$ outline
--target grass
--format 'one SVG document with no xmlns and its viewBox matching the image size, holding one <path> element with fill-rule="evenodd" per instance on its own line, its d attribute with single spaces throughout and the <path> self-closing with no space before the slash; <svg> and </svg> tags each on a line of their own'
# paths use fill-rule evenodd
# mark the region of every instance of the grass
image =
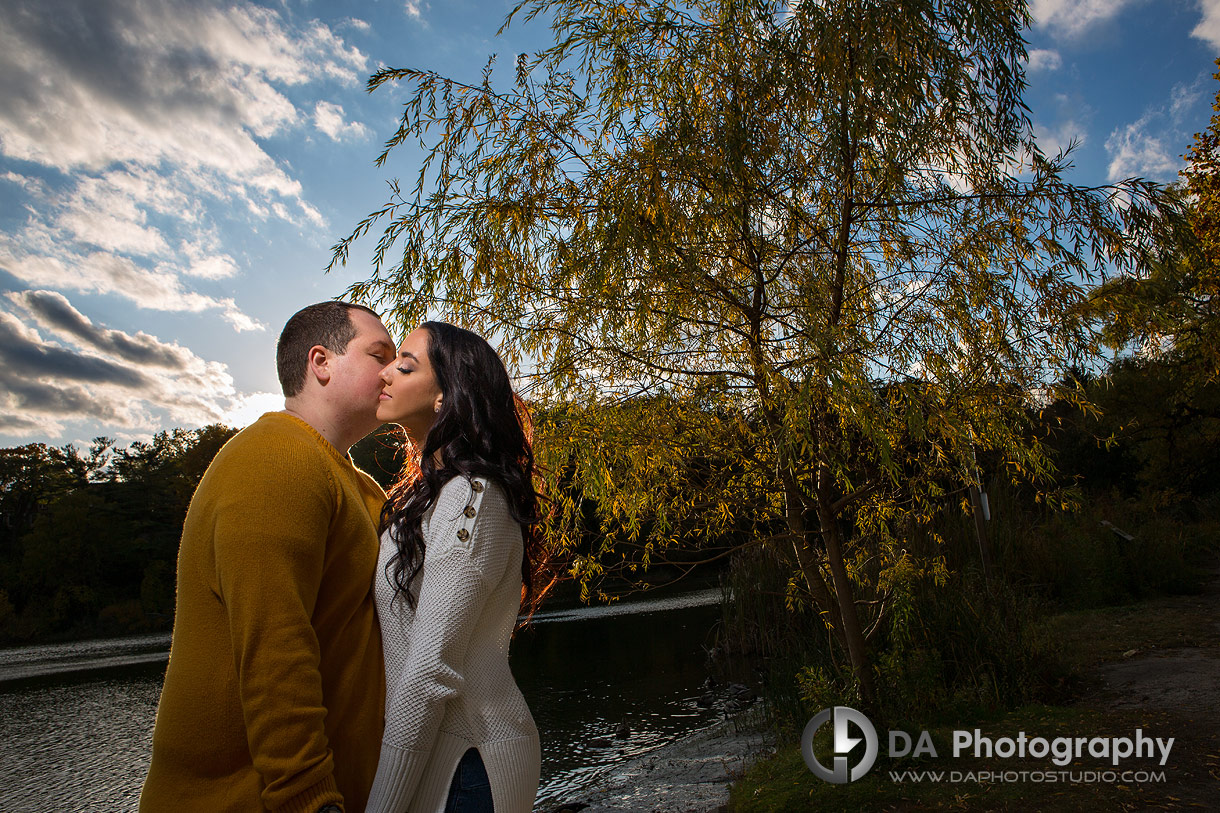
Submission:
<svg viewBox="0 0 1220 813">
<path fill-rule="evenodd" d="M 1052 616 L 1044 625 L 1043 634 L 1058 645 L 1058 655 L 1071 672 L 1076 673 L 1104 662 L 1116 660 L 1133 650 L 1138 653 L 1158 649 L 1220 645 L 1220 636 L 1210 598 L 1201 594 L 1160 597 L 1133 604 L 1077 611 Z"/>
</svg>

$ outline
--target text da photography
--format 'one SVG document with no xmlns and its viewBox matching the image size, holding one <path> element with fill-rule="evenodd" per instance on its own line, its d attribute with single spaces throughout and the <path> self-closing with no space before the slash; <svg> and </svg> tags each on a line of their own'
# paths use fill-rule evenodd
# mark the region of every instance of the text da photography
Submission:
<svg viewBox="0 0 1220 813">
<path fill-rule="evenodd" d="M 1054 781 L 1148 781 L 1113 772 L 1081 772 L 1079 776 L 1052 768 L 1064 768 L 1075 763 L 1095 763 L 1118 769 L 1131 767 L 1134 761 L 1166 767 L 1176 738 L 1155 736 L 1140 728 L 1124 736 L 1062 735 L 1049 736 L 1022 730 L 1013 735 L 993 736 L 976 729 L 945 732 L 888 730 L 885 741 L 890 760 L 936 758 L 1044 761 L 1045 770 L 1000 771 L 934 772 L 936 781 L 947 776 L 951 781 L 1047 781 L 1046 773 L 1054 773 Z M 869 772 L 879 756 L 881 742 L 875 727 L 864 713 L 844 705 L 819 711 L 807 724 L 802 735 L 802 755 L 811 772 L 825 781 L 840 784 L 857 780 Z M 911 777 L 890 772 L 894 781 L 905 781 Z"/>
</svg>

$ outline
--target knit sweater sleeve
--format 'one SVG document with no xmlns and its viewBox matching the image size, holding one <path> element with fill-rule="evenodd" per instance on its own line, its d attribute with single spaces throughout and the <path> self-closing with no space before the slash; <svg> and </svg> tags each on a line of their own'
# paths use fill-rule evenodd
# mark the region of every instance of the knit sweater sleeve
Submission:
<svg viewBox="0 0 1220 813">
<path fill-rule="evenodd" d="M 404 813 L 415 809 L 410 805 L 425 771 L 447 704 L 464 693 L 466 652 L 490 591 L 505 576 L 510 548 L 499 536 L 514 523 L 501 490 L 493 483 L 455 478 L 443 486 L 427 530 L 425 559 L 404 668 L 396 685 L 387 686 L 387 710 L 381 754 L 366 813 Z"/>
<path fill-rule="evenodd" d="M 311 620 L 322 578 L 327 536 L 336 496 L 325 464 L 317 465 L 318 452 L 302 444 L 267 443 L 246 452 L 257 457 L 246 470 L 259 472 L 256 483 L 239 475 L 228 486 L 214 516 L 214 588 L 225 608 L 237 675 L 239 695 L 253 764 L 264 781 L 263 802 L 270 811 L 313 811 L 327 802 L 343 802 L 333 776 L 333 759 L 324 728 L 325 709 L 320 671 L 320 646 Z"/>
</svg>

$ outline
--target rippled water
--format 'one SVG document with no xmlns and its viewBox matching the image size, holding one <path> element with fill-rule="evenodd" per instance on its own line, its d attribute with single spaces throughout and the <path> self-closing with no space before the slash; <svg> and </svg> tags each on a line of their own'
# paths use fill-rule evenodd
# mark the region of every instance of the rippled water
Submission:
<svg viewBox="0 0 1220 813">
<path fill-rule="evenodd" d="M 696 705 L 706 675 L 704 645 L 718 614 L 719 591 L 712 589 L 663 598 L 539 613 L 532 628 L 519 633 L 512 647 L 512 667 L 542 734 L 543 774 L 538 803 L 540 809 L 580 798 L 581 790 L 609 772 L 622 759 L 644 753 L 710 723 L 717 712 Z M 149 759 L 152 728 L 169 639 L 167 635 L 0 650 L 0 811 L 27 813 L 109 810 L 134 811 Z M 614 736 L 623 723 L 628 736 Z"/>
<path fill-rule="evenodd" d="M 637 756 L 709 724 L 718 712 L 697 705 L 707 673 L 705 649 L 709 632 L 719 613 L 720 591 L 714 589 L 672 597 L 555 613 L 550 624 L 539 614 L 533 627 L 517 635 L 512 652 L 512 668 L 542 736 L 543 771 L 538 803 L 544 809 L 555 802 L 579 799 L 579 791 L 606 774 L 622 759 Z M 625 723 L 629 732 L 627 737 L 615 737 L 616 728 Z"/>
<path fill-rule="evenodd" d="M 135 810 L 151 747 L 152 722 L 161 686 L 163 666 L 122 669 L 86 680 L 71 679 L 51 685 L 16 688 L 0 685 L 0 810 L 27 813 L 111 810 Z"/>
</svg>

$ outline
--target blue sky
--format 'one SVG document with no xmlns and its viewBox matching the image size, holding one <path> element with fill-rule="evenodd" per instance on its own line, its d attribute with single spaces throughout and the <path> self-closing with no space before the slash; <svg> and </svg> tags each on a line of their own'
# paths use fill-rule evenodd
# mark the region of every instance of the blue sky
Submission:
<svg viewBox="0 0 1220 813">
<path fill-rule="evenodd" d="M 515 54 L 544 46 L 549 31 L 537 24 L 494 35 L 512 4 L 498 0 L 284 0 L 280 2 L 175 0 L 0 0 L 0 447 L 38 441 L 84 445 L 99 434 L 125 443 L 174 426 L 193 427 L 217 421 L 243 426 L 263 411 L 282 407 L 274 372 L 274 343 L 282 323 L 301 306 L 337 295 L 365 273 L 368 247 L 356 251 L 347 269 L 325 275 L 331 245 L 384 198 L 387 178 L 414 179 L 417 156 L 404 149 L 382 170 L 371 165 L 381 143 L 394 130 L 401 92 L 364 93 L 366 76 L 381 65 L 427 68 L 475 81 L 489 53 L 497 52 L 507 72 Z M 1173 181 L 1194 133 L 1207 125 L 1216 87 L 1214 59 L 1220 55 L 1220 0 L 1033 0 L 1027 102 L 1045 151 L 1079 140 L 1072 180 L 1093 185 L 1133 176 Z"/>
</svg>

